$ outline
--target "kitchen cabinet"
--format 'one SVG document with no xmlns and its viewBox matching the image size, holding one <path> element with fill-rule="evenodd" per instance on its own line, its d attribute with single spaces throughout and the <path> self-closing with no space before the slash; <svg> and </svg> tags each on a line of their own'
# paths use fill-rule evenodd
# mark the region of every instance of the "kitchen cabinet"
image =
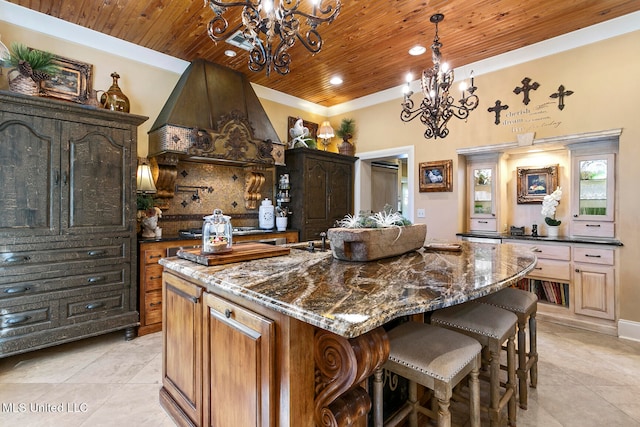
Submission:
<svg viewBox="0 0 640 427">
<path fill-rule="evenodd" d="M 275 378 L 274 353 L 275 325 L 274 321 L 210 293 L 204 293 L 205 314 L 203 331 L 204 343 L 203 377 L 209 380 L 203 387 L 204 400 L 207 404 L 204 413 L 204 426 L 247 426 L 266 427 L 275 425 L 274 384 Z M 242 410 L 238 411 L 237 403 L 242 401 Z"/>
<path fill-rule="evenodd" d="M 607 143 L 604 148 L 597 148 L 598 153 L 591 153 L 595 149 L 591 146 L 572 150 L 572 182 L 571 209 L 572 213 L 571 228 L 571 235 L 577 235 L 595 237 L 615 237 L 615 154 Z"/>
<path fill-rule="evenodd" d="M 57 100 L 0 92 L 0 185 L 4 192 L 0 205 L 0 314 L 0 357 L 6 356 L 119 329 L 126 329 L 126 338 L 132 338 L 138 323 L 135 286 L 136 245 L 135 222 L 136 127 L 145 121 L 146 117 L 91 108 Z"/>
<path fill-rule="evenodd" d="M 175 240 L 141 241 L 138 245 L 138 308 L 140 315 L 140 323 L 137 333 L 139 337 L 151 333 L 162 331 L 162 278 L 163 268 L 158 262 L 162 257 L 174 256 L 176 248 L 184 247 L 189 248 L 201 245 L 201 239 L 186 239 L 182 240 Z M 284 232 L 262 233 L 258 235 L 245 235 L 233 236 L 233 242 L 251 241 L 257 238 L 262 239 L 285 238 L 287 243 L 298 243 L 298 231 L 289 230 Z"/>
<path fill-rule="evenodd" d="M 501 198 L 499 182 L 500 182 L 500 168 L 499 155 L 489 155 L 469 156 L 467 166 L 468 194 L 469 206 L 468 227 L 469 231 L 492 232 L 498 232 L 501 218 L 501 213 L 504 208 L 500 202 Z"/>
<path fill-rule="evenodd" d="M 538 256 L 538 261 L 533 271 L 517 285 L 521 288 L 535 293 L 539 297 L 538 313 L 543 318 L 569 325 L 615 335 L 617 334 L 616 293 L 616 255 L 617 249 L 595 244 L 556 242 L 525 241 L 514 239 L 503 239 L 502 242 L 526 247 Z"/>
<path fill-rule="evenodd" d="M 320 238 L 320 233 L 325 232 L 334 225 L 336 221 L 348 214 L 353 214 L 354 163 L 358 158 L 339 154 L 304 148 L 296 148 L 285 151 L 285 161 L 286 165 L 277 169 L 278 175 L 288 173 L 290 181 L 290 203 L 291 213 L 289 217 L 291 228 L 300 230 L 300 241 L 316 240 Z"/>
<path fill-rule="evenodd" d="M 313 346 L 314 328 L 306 324 L 229 294 L 223 295 L 209 291 L 204 287 L 174 273 L 163 272 L 163 323 L 168 326 L 163 329 L 163 364 L 160 403 L 178 426 L 251 426 L 262 427 L 284 425 L 311 427 L 315 425 L 309 414 L 313 412 L 314 386 L 315 372 L 313 351 L 306 351 Z"/>
</svg>

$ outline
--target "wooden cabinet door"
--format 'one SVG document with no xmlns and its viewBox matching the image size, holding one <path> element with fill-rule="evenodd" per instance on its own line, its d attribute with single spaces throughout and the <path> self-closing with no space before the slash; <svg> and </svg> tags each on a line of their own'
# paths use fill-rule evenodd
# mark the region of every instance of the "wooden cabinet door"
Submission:
<svg viewBox="0 0 640 427">
<path fill-rule="evenodd" d="M 590 316 L 613 320 L 615 319 L 614 286 L 614 268 L 609 266 L 592 265 L 581 263 L 574 263 L 574 278 L 575 300 L 574 309 L 575 313 Z"/>
<path fill-rule="evenodd" d="M 353 214 L 353 165 L 350 163 L 330 163 L 329 173 L 327 177 L 328 185 L 328 191 L 329 209 L 328 216 L 329 222 L 328 226 L 333 227 L 335 221 L 343 218 L 348 214 Z"/>
<path fill-rule="evenodd" d="M 0 237 L 25 237 L 55 235 L 59 233 L 59 217 L 60 147 L 55 120 L 0 111 L 0 186 L 2 193 L 0 200 Z"/>
<path fill-rule="evenodd" d="M 130 222 L 130 205 L 133 195 L 133 172 L 131 166 L 130 131 L 116 128 L 107 129 L 82 123 L 67 123 L 62 129 L 63 153 L 62 227 L 64 232 L 70 234 L 116 232 L 128 231 L 133 226 Z"/>
<path fill-rule="evenodd" d="M 204 293 L 205 314 L 203 335 L 204 343 L 204 377 L 210 381 L 204 385 L 204 426 L 246 426 L 267 427 L 276 425 L 277 397 L 275 386 L 274 349 L 275 325 L 273 321 L 244 308 L 209 293 Z"/>
<path fill-rule="evenodd" d="M 165 307 L 163 311 L 163 361 L 161 402 L 163 393 L 167 393 L 178 406 L 182 412 L 177 411 L 174 405 L 169 404 L 164 407 L 170 412 L 174 419 L 182 419 L 184 414 L 197 426 L 202 426 L 202 300 L 202 288 L 187 282 L 171 274 L 163 273 L 163 303 Z"/>
</svg>

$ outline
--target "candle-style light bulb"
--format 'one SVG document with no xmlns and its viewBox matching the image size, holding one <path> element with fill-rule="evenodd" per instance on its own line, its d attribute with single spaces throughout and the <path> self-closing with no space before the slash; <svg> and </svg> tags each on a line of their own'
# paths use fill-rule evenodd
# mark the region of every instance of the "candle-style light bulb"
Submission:
<svg viewBox="0 0 640 427">
<path fill-rule="evenodd" d="M 474 87 L 474 74 L 473 69 L 470 74 L 471 87 Z"/>
</svg>

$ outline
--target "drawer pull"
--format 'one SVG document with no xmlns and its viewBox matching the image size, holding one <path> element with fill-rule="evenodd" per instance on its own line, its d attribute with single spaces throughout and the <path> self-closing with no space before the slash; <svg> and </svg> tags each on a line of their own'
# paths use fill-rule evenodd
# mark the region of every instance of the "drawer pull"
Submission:
<svg viewBox="0 0 640 427">
<path fill-rule="evenodd" d="M 91 303 L 86 305 L 85 308 L 88 310 L 93 310 L 104 307 L 105 304 L 102 302 L 98 302 L 96 303 Z"/>
<path fill-rule="evenodd" d="M 163 277 L 161 276 L 152 276 L 148 278 L 151 280 L 155 280 L 160 279 Z"/>
<path fill-rule="evenodd" d="M 225 309 L 225 313 L 224 313 L 226 318 L 230 318 L 232 313 L 233 313 L 233 311 L 229 309 Z"/>
<path fill-rule="evenodd" d="M 90 283 L 95 283 L 106 280 L 105 279 L 105 278 L 101 276 L 97 276 L 99 277 L 91 277 L 87 279 L 87 282 Z"/>
<path fill-rule="evenodd" d="M 106 254 L 106 251 L 104 250 L 92 250 L 88 252 L 88 255 L 92 257 L 98 256 L 102 256 Z"/>
<path fill-rule="evenodd" d="M 597 258 L 601 258 L 601 255 L 597 255 L 585 254 L 585 257 Z"/>
<path fill-rule="evenodd" d="M 27 321 L 31 319 L 31 316 L 25 315 L 14 315 L 16 316 L 11 316 L 5 319 L 5 325 L 9 325 L 10 326 L 15 325 L 26 322 Z"/>
<path fill-rule="evenodd" d="M 30 260 L 30 257 L 28 256 L 13 256 L 5 259 L 5 262 L 8 263 L 12 263 L 25 262 Z"/>
<path fill-rule="evenodd" d="M 576 273 L 580 273 L 580 270 L 576 268 L 575 271 Z"/>
<path fill-rule="evenodd" d="M 159 306 L 163 303 L 160 301 L 158 302 L 154 302 L 149 304 L 150 307 L 154 307 Z"/>
<path fill-rule="evenodd" d="M 586 224 L 586 227 L 596 227 L 598 228 L 602 225 L 598 224 Z"/>
<path fill-rule="evenodd" d="M 162 258 L 162 255 L 151 255 L 147 257 L 150 259 L 161 258 Z"/>
<path fill-rule="evenodd" d="M 488 221 L 478 221 L 479 223 L 484 224 L 488 224 Z"/>
<path fill-rule="evenodd" d="M 542 270 L 542 267 L 534 267 L 535 270 Z"/>
<path fill-rule="evenodd" d="M 539 253 L 543 251 L 541 250 L 536 247 L 532 247 L 531 250 L 532 252 L 536 252 Z"/>
<path fill-rule="evenodd" d="M 15 286 L 17 287 L 13 287 L 5 289 L 3 292 L 7 294 L 14 294 L 26 292 L 30 290 L 32 288 L 25 286 Z"/>
</svg>

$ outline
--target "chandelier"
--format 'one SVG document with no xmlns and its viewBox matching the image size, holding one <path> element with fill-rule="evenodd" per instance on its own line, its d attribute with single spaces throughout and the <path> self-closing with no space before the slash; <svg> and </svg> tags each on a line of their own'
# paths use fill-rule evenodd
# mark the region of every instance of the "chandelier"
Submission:
<svg viewBox="0 0 640 427">
<path fill-rule="evenodd" d="M 429 21 L 435 24 L 435 38 L 431 46 L 433 66 L 422 73 L 421 85 L 424 98 L 418 107 L 414 108 L 414 102 L 410 99 L 413 94 L 409 87 L 411 76 L 407 77 L 407 84 L 404 91 L 404 100 L 402 104 L 401 121 L 408 122 L 419 116 L 422 123 L 427 126 L 424 137 L 428 139 L 445 138 L 449 133 L 447 126 L 449 120 L 454 116 L 460 119 L 466 119 L 469 115 L 478 105 L 479 99 L 474 93 L 478 89 L 474 86 L 473 71 L 471 75 L 471 86 L 467 87 L 465 82 L 461 83 L 461 99 L 455 104 L 454 96 L 449 92 L 454 79 L 454 71 L 445 63 L 441 65 L 441 48 L 443 44 L 439 42 L 438 33 L 438 23 L 443 21 L 444 14 L 434 14 Z"/>
<path fill-rule="evenodd" d="M 323 41 L 317 27 L 324 22 L 331 23 L 338 16 L 341 6 L 341 0 L 305 0 L 309 3 L 304 9 L 302 0 L 262 0 L 228 1 L 206 0 L 216 16 L 208 23 L 208 35 L 214 42 L 223 41 L 241 28 L 242 35 L 251 45 L 249 60 L 249 69 L 258 73 L 264 69 L 268 77 L 272 69 L 283 75 L 288 74 L 291 61 L 289 50 L 295 43 L 297 38 L 313 55 L 321 50 Z M 224 15 L 227 10 L 236 7 L 242 7 L 241 20 L 232 29 Z"/>
</svg>

